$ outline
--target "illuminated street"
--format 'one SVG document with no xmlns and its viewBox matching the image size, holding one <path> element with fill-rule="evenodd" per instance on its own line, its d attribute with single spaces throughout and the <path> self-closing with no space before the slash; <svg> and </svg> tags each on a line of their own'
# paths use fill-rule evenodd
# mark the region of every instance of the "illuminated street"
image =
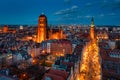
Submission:
<svg viewBox="0 0 120 80">
<path fill-rule="evenodd" d="M 81 59 L 80 69 L 80 73 L 78 79 L 79 80 L 101 80 L 101 71 L 100 60 L 98 52 L 99 54 L 99 50 L 96 42 L 89 42 L 85 47 L 83 51 L 82 60 Z"/>
<path fill-rule="evenodd" d="M 92 17 L 92 20 L 90 21 L 92 21 L 90 29 L 90 42 L 87 43 L 83 50 L 82 55 L 82 59 L 80 63 L 80 72 L 78 76 L 78 80 L 101 80 L 101 66 L 100 62 L 99 49 L 98 45 L 97 40 L 95 37 L 94 28 L 94 20 Z"/>
</svg>

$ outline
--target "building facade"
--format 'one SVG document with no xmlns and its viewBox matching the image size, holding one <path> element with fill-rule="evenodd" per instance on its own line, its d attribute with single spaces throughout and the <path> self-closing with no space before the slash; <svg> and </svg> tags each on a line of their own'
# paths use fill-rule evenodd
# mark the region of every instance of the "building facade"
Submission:
<svg viewBox="0 0 120 80">
<path fill-rule="evenodd" d="M 43 14 L 39 16 L 38 23 L 37 33 L 37 37 L 36 41 L 37 43 L 41 43 L 43 41 L 53 39 L 62 39 L 66 37 L 63 35 L 63 29 L 61 28 L 58 29 L 57 27 L 57 29 L 53 28 L 48 28 L 47 23 L 47 17 Z"/>
</svg>

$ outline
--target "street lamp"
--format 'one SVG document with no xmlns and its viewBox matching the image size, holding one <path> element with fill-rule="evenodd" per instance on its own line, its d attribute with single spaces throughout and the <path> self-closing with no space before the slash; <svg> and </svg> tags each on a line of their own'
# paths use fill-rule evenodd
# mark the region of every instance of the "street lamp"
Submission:
<svg viewBox="0 0 120 80">
<path fill-rule="evenodd" d="M 45 54 L 45 50 L 43 50 L 42 53 Z"/>
</svg>

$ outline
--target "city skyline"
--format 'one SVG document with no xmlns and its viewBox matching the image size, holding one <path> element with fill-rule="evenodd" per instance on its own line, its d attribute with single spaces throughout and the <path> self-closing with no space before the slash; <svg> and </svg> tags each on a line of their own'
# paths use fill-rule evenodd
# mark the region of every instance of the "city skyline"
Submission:
<svg viewBox="0 0 120 80">
<path fill-rule="evenodd" d="M 96 25 L 97 20 L 94 20 L 95 16 L 91 18 L 91 21 L 87 22 L 91 24 L 87 25 L 73 25 L 76 23 L 69 25 L 48 25 L 49 15 L 47 18 L 46 14 L 42 14 L 34 21 L 37 22 L 36 25 L 14 25 L 6 25 L 4 24 L 0 25 L 0 80 L 49 80 L 82 80 L 120 80 L 120 30 L 120 26 L 110 25 Z M 67 13 L 64 11 L 60 11 L 55 14 L 57 15 L 64 16 L 62 15 Z M 74 11 L 78 7 L 74 6 L 71 8 Z M 71 13 L 70 9 L 67 9 L 68 12 Z M 89 21 L 90 16 L 87 18 Z M 74 15 L 74 17 L 76 16 L 78 15 Z M 66 22 L 64 23 L 67 23 L 67 19 Z"/>
<path fill-rule="evenodd" d="M 96 25 L 120 25 L 120 15 L 119 17 L 120 11 L 120 0 L 96 0 L 98 1 L 92 0 L 62 0 L 58 1 L 54 0 L 49 1 L 49 0 L 44 1 L 36 0 L 38 1 L 30 0 L 22 0 L 18 1 L 14 0 L 1 0 L 0 3 L 0 12 L 1 10 L 0 19 L 0 24 L 37 24 L 38 22 L 38 16 L 42 13 L 43 13 L 47 16 L 48 20 L 48 24 L 88 24 L 86 25 L 90 24 L 90 20 L 92 16 L 94 16 Z"/>
</svg>

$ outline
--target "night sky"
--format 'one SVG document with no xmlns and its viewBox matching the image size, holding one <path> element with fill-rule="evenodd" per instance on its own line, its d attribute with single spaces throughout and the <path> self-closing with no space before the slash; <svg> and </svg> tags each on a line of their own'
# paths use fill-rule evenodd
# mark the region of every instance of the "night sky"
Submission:
<svg viewBox="0 0 120 80">
<path fill-rule="evenodd" d="M 90 24 L 91 18 L 93 15 L 95 19 L 95 24 L 98 25 L 120 25 L 120 0 L 0 0 L 0 24 L 37 24 L 38 16 L 42 13 L 43 13 L 47 16 L 48 20 L 48 24 Z"/>
</svg>

